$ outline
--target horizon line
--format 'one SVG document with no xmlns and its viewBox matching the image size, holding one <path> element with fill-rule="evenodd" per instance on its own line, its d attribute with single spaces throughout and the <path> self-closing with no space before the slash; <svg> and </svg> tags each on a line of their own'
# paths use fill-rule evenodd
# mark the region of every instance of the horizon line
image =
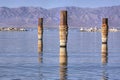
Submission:
<svg viewBox="0 0 120 80">
<path fill-rule="evenodd" d="M 49 9 L 60 8 L 75 7 L 78 8 L 98 8 L 111 7 L 115 7 L 120 6 L 120 5 L 113 5 L 109 6 L 105 6 L 95 7 L 86 7 L 74 6 L 62 6 L 58 7 L 46 8 L 38 6 L 24 6 L 12 7 L 4 6 L 0 6 L 0 8 L 20 8 L 24 7 L 37 8 Z"/>
</svg>

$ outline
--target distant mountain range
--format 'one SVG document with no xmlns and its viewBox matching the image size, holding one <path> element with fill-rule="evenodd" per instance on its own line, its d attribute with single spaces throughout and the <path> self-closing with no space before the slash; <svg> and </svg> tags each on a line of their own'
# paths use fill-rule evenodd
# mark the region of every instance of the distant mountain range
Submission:
<svg viewBox="0 0 120 80">
<path fill-rule="evenodd" d="M 107 17 L 109 20 L 109 26 L 112 27 L 120 27 L 120 6 L 113 6 L 111 7 L 92 8 L 87 8 L 71 7 L 62 7 L 50 9 L 46 9 L 38 7 L 24 7 L 14 8 L 0 7 L 0 27 L 11 27 L 9 26 L 18 27 L 36 27 L 37 29 L 37 24 L 38 18 L 43 17 L 44 19 L 44 26 L 47 27 L 58 27 L 59 25 L 59 23 L 60 19 L 59 21 L 60 11 L 63 10 L 67 10 L 68 12 L 68 23 L 70 27 L 79 27 L 77 28 L 82 27 L 99 27 L 101 26 L 101 22 L 102 18 Z"/>
</svg>

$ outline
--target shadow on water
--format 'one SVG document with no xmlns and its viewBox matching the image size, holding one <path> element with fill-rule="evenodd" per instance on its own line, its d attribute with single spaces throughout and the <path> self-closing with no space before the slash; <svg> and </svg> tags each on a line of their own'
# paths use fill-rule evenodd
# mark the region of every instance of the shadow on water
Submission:
<svg viewBox="0 0 120 80">
<path fill-rule="evenodd" d="M 60 80 L 67 80 L 67 51 L 66 47 L 60 47 L 60 54 L 59 58 L 60 64 L 60 71 L 59 69 Z"/>
</svg>

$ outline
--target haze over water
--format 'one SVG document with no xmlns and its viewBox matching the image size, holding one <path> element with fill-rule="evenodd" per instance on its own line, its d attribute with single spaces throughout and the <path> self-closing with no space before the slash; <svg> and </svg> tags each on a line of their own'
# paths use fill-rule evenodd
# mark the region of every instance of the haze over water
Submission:
<svg viewBox="0 0 120 80">
<path fill-rule="evenodd" d="M 114 33 L 114 32 L 109 33 L 108 46 L 108 63 L 105 65 L 102 64 L 101 59 L 101 33 L 97 32 L 80 32 L 79 29 L 71 29 L 69 30 L 68 41 L 67 51 L 68 57 L 68 62 L 66 66 L 60 67 L 59 60 L 60 47 L 59 46 L 59 33 L 58 29 L 45 29 L 44 31 L 43 48 L 43 52 L 41 57 L 39 57 L 38 50 L 37 30 L 35 28 L 35 30 L 24 32 L 0 32 L 0 80 L 119 80 L 120 70 L 120 57 L 120 48 L 119 50 L 120 44 L 120 34 L 119 32 Z"/>
</svg>

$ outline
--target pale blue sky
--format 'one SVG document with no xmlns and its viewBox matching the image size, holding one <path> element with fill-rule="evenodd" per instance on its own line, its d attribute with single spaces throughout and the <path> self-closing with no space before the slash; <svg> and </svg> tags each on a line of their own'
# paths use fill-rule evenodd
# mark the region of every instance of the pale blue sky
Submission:
<svg viewBox="0 0 120 80">
<path fill-rule="evenodd" d="M 96 7 L 100 7 L 111 6 L 120 5 L 120 0 L 0 0 L 0 7 L 19 7 L 23 6 L 36 7 L 50 8 L 59 7 L 71 6 L 84 7 L 92 7 L 92 8 Z"/>
</svg>

